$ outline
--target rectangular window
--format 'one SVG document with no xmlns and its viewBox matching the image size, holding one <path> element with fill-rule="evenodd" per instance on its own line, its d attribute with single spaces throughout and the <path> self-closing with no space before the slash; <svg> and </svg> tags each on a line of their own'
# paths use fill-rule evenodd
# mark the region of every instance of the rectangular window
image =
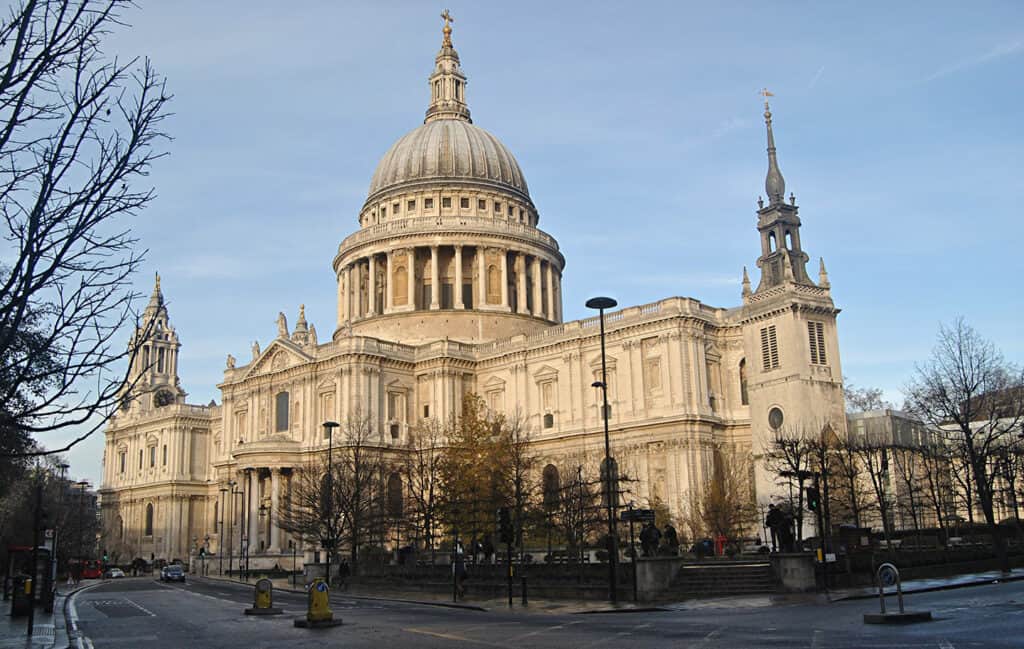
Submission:
<svg viewBox="0 0 1024 649">
<path fill-rule="evenodd" d="M 765 371 L 776 369 L 779 367 L 779 355 L 776 328 L 773 324 L 760 330 L 763 367 Z"/>
<path fill-rule="evenodd" d="M 393 215 L 398 215 L 400 211 L 400 203 L 396 202 L 394 202 L 392 207 L 392 211 Z"/>
<path fill-rule="evenodd" d="M 452 204 L 452 202 L 450 197 L 443 197 L 442 200 L 442 207 L 445 208 L 451 208 Z"/>
<path fill-rule="evenodd" d="M 464 209 L 468 209 L 470 205 L 470 199 L 468 198 L 462 197 L 464 198 L 460 198 L 460 208 Z"/>
<path fill-rule="evenodd" d="M 143 451 L 141 448 L 139 451 L 139 469 L 141 470 L 143 467 Z"/>
<path fill-rule="evenodd" d="M 155 467 L 156 463 L 156 446 L 149 446 L 149 464 L 151 468 Z"/>
<path fill-rule="evenodd" d="M 441 283 L 441 309 L 450 309 L 454 308 L 453 297 L 454 297 L 453 286 L 451 283 Z"/>
<path fill-rule="evenodd" d="M 387 418 L 390 420 L 395 420 L 397 412 L 397 404 L 398 394 L 393 392 L 388 392 L 387 409 Z"/>
<path fill-rule="evenodd" d="M 423 408 L 423 417 L 425 418 L 429 418 L 430 416 L 430 406 L 428 405 L 424 405 Z"/>
<path fill-rule="evenodd" d="M 462 285 L 462 293 L 464 308 L 468 310 L 473 309 L 473 287 L 471 283 L 467 283 Z"/>
<path fill-rule="evenodd" d="M 386 217 L 387 213 L 387 208 L 385 207 L 381 207 L 380 210 L 380 216 L 382 219 Z"/>
<path fill-rule="evenodd" d="M 425 199 L 424 200 L 424 209 L 432 209 L 433 207 L 433 199 L 431 198 L 427 198 Z"/>
<path fill-rule="evenodd" d="M 500 216 L 502 208 L 502 203 L 496 201 L 494 204 L 494 210 L 495 214 Z"/>
<path fill-rule="evenodd" d="M 120 473 L 124 473 L 126 470 L 126 452 L 119 452 Z"/>
<path fill-rule="evenodd" d="M 486 200 L 481 199 L 479 200 L 478 201 L 478 210 L 481 211 L 486 211 L 487 204 Z"/>
<path fill-rule="evenodd" d="M 168 455 L 168 449 L 166 444 L 164 444 L 162 450 L 162 465 L 165 466 L 167 465 Z"/>
<path fill-rule="evenodd" d="M 414 200 L 410 200 L 408 201 L 407 202 L 407 212 L 414 212 L 416 207 L 416 201 Z"/>
<path fill-rule="evenodd" d="M 275 398 L 275 432 L 286 432 L 289 427 L 289 392 L 279 392 Z"/>
<path fill-rule="evenodd" d="M 511 218 L 513 217 L 514 213 L 514 209 L 511 205 L 509 206 L 508 207 L 508 217 Z"/>
<path fill-rule="evenodd" d="M 812 364 L 824 365 L 827 363 L 825 345 L 823 331 L 823 322 L 808 321 L 809 348 Z"/>
<path fill-rule="evenodd" d="M 162 347 L 158 351 L 158 365 L 157 370 L 160 374 L 164 372 L 165 358 L 165 351 Z"/>
</svg>

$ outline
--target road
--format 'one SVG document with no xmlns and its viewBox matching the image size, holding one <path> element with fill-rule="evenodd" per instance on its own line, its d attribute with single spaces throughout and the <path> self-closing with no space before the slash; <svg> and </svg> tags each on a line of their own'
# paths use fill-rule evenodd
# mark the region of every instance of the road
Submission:
<svg viewBox="0 0 1024 649">
<path fill-rule="evenodd" d="M 464 648 L 705 649 L 775 647 L 825 649 L 863 649 L 904 648 L 961 649 L 971 647 L 1024 648 L 1024 581 L 914 595 L 908 599 L 908 608 L 932 610 L 935 622 L 900 627 L 863 625 L 861 613 L 877 610 L 877 600 L 863 600 L 828 604 L 803 601 L 770 606 L 762 599 L 693 602 L 666 612 L 599 614 L 555 614 L 520 609 L 479 611 L 337 597 L 331 600 L 334 614 L 344 620 L 344 626 L 319 630 L 295 629 L 291 620 L 305 613 L 304 595 L 275 592 L 275 605 L 285 608 L 285 615 L 270 617 L 245 616 L 242 610 L 251 604 L 252 587 L 219 582 L 192 581 L 187 584 L 165 584 L 146 578 L 132 578 L 105 583 L 75 596 L 72 611 L 85 638 L 83 644 L 98 649 L 200 649 L 321 648 L 335 646 L 393 649 L 411 647 Z"/>
</svg>

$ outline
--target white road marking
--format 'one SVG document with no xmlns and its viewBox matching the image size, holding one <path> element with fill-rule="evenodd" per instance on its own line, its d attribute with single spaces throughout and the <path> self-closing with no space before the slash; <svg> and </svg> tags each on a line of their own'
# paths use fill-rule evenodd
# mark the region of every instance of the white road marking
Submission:
<svg viewBox="0 0 1024 649">
<path fill-rule="evenodd" d="M 824 635 L 823 631 L 819 629 L 814 629 L 812 636 L 811 649 L 820 649 Z"/>
<path fill-rule="evenodd" d="M 513 641 L 517 641 L 540 634 L 554 631 L 578 624 L 584 623 L 582 621 L 575 621 L 540 629 L 512 638 Z"/>
<path fill-rule="evenodd" d="M 948 640 L 944 639 L 939 641 L 939 649 L 955 649 L 955 646 Z"/>
<path fill-rule="evenodd" d="M 725 627 L 720 627 L 713 630 L 704 636 L 697 644 L 693 645 L 693 649 L 700 649 L 709 645 L 709 643 L 719 635 L 724 628 Z"/>
</svg>

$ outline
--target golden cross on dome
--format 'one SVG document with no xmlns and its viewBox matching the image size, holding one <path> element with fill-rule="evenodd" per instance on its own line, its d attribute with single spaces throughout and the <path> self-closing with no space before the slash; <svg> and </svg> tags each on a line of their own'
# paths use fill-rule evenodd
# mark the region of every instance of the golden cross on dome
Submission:
<svg viewBox="0 0 1024 649">
<path fill-rule="evenodd" d="M 766 88 L 762 88 L 758 93 L 764 98 L 766 111 L 768 108 L 768 98 L 775 95 Z"/>
<path fill-rule="evenodd" d="M 441 16 L 445 23 L 443 30 L 444 36 L 443 46 L 448 47 L 452 47 L 451 38 L 451 28 L 450 23 L 454 22 L 454 19 L 447 8 L 442 12 Z"/>
</svg>

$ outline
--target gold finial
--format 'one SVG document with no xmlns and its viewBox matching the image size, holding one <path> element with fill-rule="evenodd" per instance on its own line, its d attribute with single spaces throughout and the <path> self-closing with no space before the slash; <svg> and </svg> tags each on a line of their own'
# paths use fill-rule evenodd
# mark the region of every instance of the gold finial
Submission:
<svg viewBox="0 0 1024 649">
<path fill-rule="evenodd" d="M 766 117 L 770 117 L 770 112 L 768 98 L 775 95 L 766 88 L 762 88 L 758 94 L 764 98 L 764 102 L 766 114 Z"/>
<path fill-rule="evenodd" d="M 452 47 L 451 36 L 452 29 L 450 23 L 454 22 L 454 19 L 447 8 L 442 12 L 441 16 L 445 23 L 443 30 L 444 37 L 443 40 L 443 47 Z"/>
</svg>

